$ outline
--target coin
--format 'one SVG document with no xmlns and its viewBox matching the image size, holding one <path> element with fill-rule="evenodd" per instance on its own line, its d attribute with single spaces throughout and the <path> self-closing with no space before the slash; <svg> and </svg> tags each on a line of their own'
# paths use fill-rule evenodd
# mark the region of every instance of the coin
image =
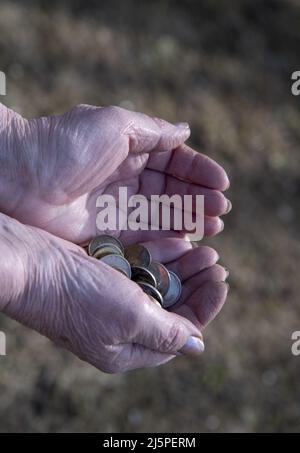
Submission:
<svg viewBox="0 0 300 453">
<path fill-rule="evenodd" d="M 107 255 L 113 254 L 115 255 L 119 255 L 123 256 L 122 252 L 119 248 L 112 244 L 104 244 L 100 246 L 94 251 L 94 252 L 92 256 L 97 259 L 100 259 Z"/>
<path fill-rule="evenodd" d="M 131 267 L 129 263 L 123 256 L 117 255 L 105 255 L 100 261 L 105 263 L 106 264 L 119 271 L 125 275 L 129 278 L 131 278 Z"/>
<path fill-rule="evenodd" d="M 117 247 L 121 250 L 122 254 L 124 254 L 124 248 L 121 242 L 116 238 L 112 236 L 105 234 L 97 236 L 91 240 L 88 246 L 88 254 L 92 256 L 98 247 L 104 244 L 107 245 L 113 245 Z"/>
<path fill-rule="evenodd" d="M 160 302 L 157 301 L 159 300 L 157 300 L 153 297 L 151 295 L 147 294 L 149 298 L 150 298 L 152 302 L 156 304 L 160 307 L 162 307 Z"/>
<path fill-rule="evenodd" d="M 161 295 L 157 289 L 153 286 L 143 281 L 141 281 L 137 280 L 136 282 L 143 290 L 148 296 L 152 297 L 157 301 L 158 301 L 161 306 L 163 302 L 163 299 Z"/>
<path fill-rule="evenodd" d="M 182 288 L 181 282 L 179 278 L 174 272 L 170 271 L 169 270 L 170 280 L 170 284 L 169 288 L 167 292 L 163 298 L 163 302 L 162 305 L 164 308 L 168 308 L 176 304 L 180 297 L 181 296 Z"/>
<path fill-rule="evenodd" d="M 156 262 L 151 262 L 148 268 L 151 273 L 155 276 L 157 283 L 156 288 L 158 289 L 162 296 L 165 296 L 169 288 L 170 284 L 170 276 L 168 271 L 163 264 Z"/>
<path fill-rule="evenodd" d="M 153 274 L 150 270 L 144 267 L 140 266 L 131 266 L 132 278 L 133 281 L 139 280 L 150 284 L 156 288 L 157 284 L 157 280 Z"/>
<path fill-rule="evenodd" d="M 140 244 L 135 244 L 129 246 L 125 248 L 125 258 L 129 261 L 132 266 L 141 266 L 146 268 L 150 265 L 151 261 L 151 255 L 148 249 Z"/>
</svg>

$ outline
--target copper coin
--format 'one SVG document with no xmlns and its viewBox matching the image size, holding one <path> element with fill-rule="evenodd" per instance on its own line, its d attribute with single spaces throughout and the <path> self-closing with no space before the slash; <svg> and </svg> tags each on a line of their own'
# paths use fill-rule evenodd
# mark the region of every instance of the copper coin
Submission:
<svg viewBox="0 0 300 453">
<path fill-rule="evenodd" d="M 107 245 L 113 245 L 121 250 L 122 254 L 124 254 L 124 248 L 121 242 L 116 238 L 112 236 L 105 234 L 97 236 L 91 240 L 88 246 L 88 254 L 92 256 L 98 247 L 104 244 Z"/>
<path fill-rule="evenodd" d="M 182 287 L 181 282 L 179 278 L 174 272 L 170 271 L 169 270 L 170 280 L 170 284 L 169 288 L 167 292 L 163 298 L 163 302 L 162 306 L 165 308 L 169 308 L 177 303 L 180 298 L 182 290 Z"/>
<path fill-rule="evenodd" d="M 163 302 L 163 299 L 161 295 L 157 289 L 153 286 L 145 282 L 141 281 L 136 281 L 136 282 L 143 290 L 146 294 L 152 297 L 157 301 L 158 301 L 161 306 Z"/>
<path fill-rule="evenodd" d="M 163 297 L 166 294 L 169 288 L 170 284 L 170 276 L 168 271 L 164 265 L 160 263 L 156 262 L 151 262 L 148 269 L 155 276 L 157 283 L 156 287 L 162 295 Z"/>
<path fill-rule="evenodd" d="M 107 255 L 113 254 L 115 255 L 119 255 L 123 256 L 122 251 L 117 247 L 111 244 L 111 245 L 104 244 L 100 246 L 94 251 L 94 252 L 92 256 L 97 259 L 100 259 Z"/>
<path fill-rule="evenodd" d="M 144 246 L 140 244 L 135 244 L 129 246 L 125 248 L 125 258 L 129 261 L 132 266 L 141 266 L 146 268 L 150 265 L 151 261 L 151 255 L 148 249 Z"/>
<path fill-rule="evenodd" d="M 148 269 L 144 267 L 140 266 L 131 266 L 132 280 L 137 281 L 135 280 L 140 280 L 144 282 L 148 283 L 156 288 L 157 284 L 157 281 L 155 277 L 152 272 Z"/>
<path fill-rule="evenodd" d="M 106 264 L 119 271 L 125 275 L 129 278 L 131 278 L 131 267 L 129 263 L 123 256 L 119 255 L 114 255 L 110 254 L 103 257 L 100 261 L 105 263 Z"/>
</svg>

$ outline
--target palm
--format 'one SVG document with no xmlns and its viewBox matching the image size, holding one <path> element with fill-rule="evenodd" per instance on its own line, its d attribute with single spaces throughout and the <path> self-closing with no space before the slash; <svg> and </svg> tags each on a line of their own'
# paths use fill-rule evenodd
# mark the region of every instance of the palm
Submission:
<svg viewBox="0 0 300 453">
<path fill-rule="evenodd" d="M 30 134 L 26 142 L 21 144 L 30 156 L 30 164 L 26 163 L 28 170 L 22 173 L 23 185 L 27 190 L 22 194 L 23 200 L 22 204 L 18 204 L 13 213 L 20 220 L 45 229 L 65 239 L 78 243 L 85 243 L 96 234 L 96 200 L 100 194 L 113 194 L 117 198 L 119 186 L 127 186 L 129 195 L 140 193 L 148 197 L 152 194 L 205 194 L 206 234 L 216 234 L 220 229 L 220 222 L 217 216 L 226 212 L 227 201 L 220 191 L 226 188 L 228 180 L 224 171 L 213 161 L 192 150 L 182 143 L 190 136 L 188 126 L 174 126 L 164 121 L 118 108 L 98 108 L 80 105 L 63 115 L 29 121 Z M 165 233 L 161 231 L 151 232 L 122 233 L 124 241 L 138 242 L 149 238 L 156 239 Z"/>
</svg>

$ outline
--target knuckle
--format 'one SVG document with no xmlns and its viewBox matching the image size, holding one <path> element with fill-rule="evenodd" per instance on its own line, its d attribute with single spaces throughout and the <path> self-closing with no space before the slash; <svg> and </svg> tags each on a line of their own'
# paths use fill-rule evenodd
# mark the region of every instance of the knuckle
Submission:
<svg viewBox="0 0 300 453">
<path fill-rule="evenodd" d="M 115 132 L 121 133 L 124 129 L 126 129 L 131 120 L 130 119 L 129 112 L 122 108 L 117 106 L 111 105 L 112 106 L 103 107 L 101 110 L 101 118 L 108 122 L 111 127 L 112 123 L 116 127 Z"/>
<path fill-rule="evenodd" d="M 173 351 L 175 352 L 180 341 L 181 336 L 180 334 L 180 330 L 177 323 L 173 323 L 170 328 L 167 335 L 164 335 L 160 342 L 159 349 L 163 352 L 168 352 Z"/>
<path fill-rule="evenodd" d="M 110 116 L 111 117 L 115 118 L 115 117 L 119 118 L 119 117 L 123 116 L 124 109 L 123 109 L 120 107 L 113 105 L 111 105 L 103 108 L 103 112 L 104 112 Z"/>
<path fill-rule="evenodd" d="M 70 109 L 70 112 L 75 113 L 79 111 L 86 110 L 91 106 L 86 105 L 88 104 L 78 103 L 80 104 L 77 104 Z"/>
<path fill-rule="evenodd" d="M 119 111 L 122 110 L 121 108 L 115 105 L 110 105 L 105 107 L 104 106 L 104 110 L 108 112 L 114 113 Z"/>
</svg>

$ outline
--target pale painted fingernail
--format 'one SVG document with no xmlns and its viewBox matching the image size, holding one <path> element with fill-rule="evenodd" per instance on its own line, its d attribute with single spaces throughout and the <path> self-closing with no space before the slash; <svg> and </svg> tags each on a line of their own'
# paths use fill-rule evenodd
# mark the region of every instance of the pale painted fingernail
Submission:
<svg viewBox="0 0 300 453">
<path fill-rule="evenodd" d="M 188 123 L 186 122 L 178 122 L 180 123 L 175 123 L 175 127 L 176 126 L 183 129 L 188 129 L 190 128 Z"/>
<path fill-rule="evenodd" d="M 223 221 L 224 220 L 220 219 L 220 231 L 221 233 L 224 229 L 224 225 L 225 226 Z"/>
<path fill-rule="evenodd" d="M 205 347 L 203 341 L 201 341 L 201 339 L 194 336 L 190 336 L 187 341 L 183 348 L 178 352 L 185 355 L 196 356 L 201 355 L 204 351 Z"/>
<path fill-rule="evenodd" d="M 230 200 L 228 198 L 227 200 L 227 208 L 225 214 L 228 214 L 232 209 L 232 204 Z"/>
</svg>

